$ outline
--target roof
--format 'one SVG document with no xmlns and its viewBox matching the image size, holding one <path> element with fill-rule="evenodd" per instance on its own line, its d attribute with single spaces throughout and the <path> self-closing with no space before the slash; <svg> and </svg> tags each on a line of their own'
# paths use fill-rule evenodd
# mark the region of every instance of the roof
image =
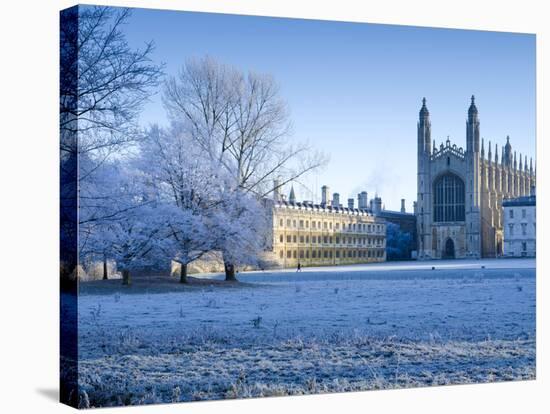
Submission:
<svg viewBox="0 0 550 414">
<path fill-rule="evenodd" d="M 413 219 L 416 217 L 414 213 L 396 211 L 388 210 L 382 210 L 378 215 L 377 213 L 378 216 L 383 217 L 404 218 L 408 218 Z"/>
<path fill-rule="evenodd" d="M 275 204 L 279 206 L 295 208 L 300 209 L 310 209 L 336 213 L 359 214 L 365 215 L 369 215 L 373 216 L 371 209 L 363 209 L 343 207 L 334 207 L 330 205 L 316 204 L 309 202 L 292 202 L 288 200 L 283 200 L 281 201 L 277 201 Z"/>
<path fill-rule="evenodd" d="M 283 200 L 275 203 L 277 205 L 281 206 L 302 209 L 311 209 L 335 213 L 367 215 L 382 218 L 404 218 L 413 220 L 416 216 L 412 213 L 387 210 L 382 210 L 375 215 L 370 208 L 366 209 L 353 208 L 351 209 L 347 207 L 334 207 L 330 205 L 315 204 L 310 202 L 291 202 L 287 200 Z"/>
<path fill-rule="evenodd" d="M 535 206 L 536 204 L 536 196 L 525 196 L 521 197 L 508 199 L 504 199 L 502 203 L 503 208 L 504 207 L 519 206 Z"/>
</svg>

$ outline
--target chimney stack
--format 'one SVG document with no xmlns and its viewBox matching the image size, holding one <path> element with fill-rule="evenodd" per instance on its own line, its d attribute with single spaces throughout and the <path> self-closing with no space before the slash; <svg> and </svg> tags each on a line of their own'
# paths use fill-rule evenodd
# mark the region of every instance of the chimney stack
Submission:
<svg viewBox="0 0 550 414">
<path fill-rule="evenodd" d="M 401 213 L 405 213 L 406 212 L 405 205 L 405 199 L 401 199 Z"/>
<path fill-rule="evenodd" d="M 348 208 L 350 209 L 354 209 L 354 199 L 352 198 L 348 198 Z"/>
<path fill-rule="evenodd" d="M 273 199 L 276 203 L 277 202 L 281 200 L 280 193 L 280 183 L 279 179 L 275 179 L 273 182 Z"/>
<path fill-rule="evenodd" d="M 376 196 L 375 197 L 375 198 L 371 200 L 371 209 L 373 214 L 379 214 L 382 210 L 382 200 L 380 197 Z"/>
<path fill-rule="evenodd" d="M 330 205 L 330 190 L 328 186 L 324 185 L 323 187 L 322 185 L 322 199 L 321 204 L 322 206 L 326 206 Z"/>
<path fill-rule="evenodd" d="M 334 193 L 333 195 L 332 202 L 332 206 L 335 207 L 339 207 L 340 205 L 339 193 Z"/>
<path fill-rule="evenodd" d="M 367 197 L 367 193 L 366 191 L 362 191 L 362 192 L 358 194 L 358 208 L 361 209 L 367 209 L 368 207 Z"/>
</svg>

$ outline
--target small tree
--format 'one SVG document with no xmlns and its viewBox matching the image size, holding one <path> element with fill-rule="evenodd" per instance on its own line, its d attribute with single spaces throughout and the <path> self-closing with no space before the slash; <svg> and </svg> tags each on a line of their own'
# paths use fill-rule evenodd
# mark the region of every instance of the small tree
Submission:
<svg viewBox="0 0 550 414">
<path fill-rule="evenodd" d="M 158 250 L 159 243 L 162 243 L 162 238 L 158 236 L 161 233 L 162 227 L 158 221 L 159 209 L 147 206 L 140 209 L 139 214 L 131 214 L 125 218 L 104 227 L 103 240 L 122 273 L 123 285 L 131 285 L 130 271 L 133 267 L 153 263 L 157 258 L 153 251 Z"/>
<path fill-rule="evenodd" d="M 178 208 L 175 208 L 170 218 L 166 235 L 166 246 L 164 250 L 167 256 L 180 265 L 180 283 L 187 283 L 188 265 L 199 258 L 212 249 L 213 243 L 208 225 L 205 221 L 203 216 L 194 214 L 190 211 L 184 211 Z"/>
<path fill-rule="evenodd" d="M 130 285 L 130 272 L 132 268 L 145 265 L 156 264 L 163 260 L 162 252 L 166 249 L 165 235 L 171 211 L 159 201 L 154 191 L 148 186 L 143 183 L 142 176 L 126 166 L 123 168 L 113 168 L 108 180 L 110 194 L 116 193 L 113 188 L 117 188 L 117 199 L 110 202 L 115 204 L 111 207 L 118 214 L 103 216 L 101 220 L 92 221 L 94 227 L 87 227 L 90 232 L 82 232 L 83 244 L 86 248 L 81 251 L 82 258 L 91 260 L 108 257 L 114 259 L 123 276 L 123 284 Z"/>
<path fill-rule="evenodd" d="M 269 231 L 269 216 L 266 212 L 266 207 L 255 197 L 245 192 L 236 191 L 229 194 L 224 194 L 223 208 L 219 209 L 214 217 L 215 225 L 214 224 L 215 234 L 214 241 L 216 248 L 222 251 L 225 271 L 227 281 L 236 281 L 236 266 L 256 266 L 260 264 L 266 246 L 265 241 L 265 236 Z"/>
<path fill-rule="evenodd" d="M 396 223 L 387 223 L 386 230 L 386 251 L 388 260 L 401 260 L 410 258 L 410 249 L 412 238 L 411 234 L 403 231 Z"/>
</svg>

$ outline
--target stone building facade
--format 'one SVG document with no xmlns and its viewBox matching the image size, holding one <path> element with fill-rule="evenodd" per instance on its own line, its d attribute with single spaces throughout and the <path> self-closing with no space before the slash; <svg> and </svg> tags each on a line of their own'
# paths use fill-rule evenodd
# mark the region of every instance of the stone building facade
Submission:
<svg viewBox="0 0 550 414">
<path fill-rule="evenodd" d="M 438 147 L 432 139 L 430 115 L 424 97 L 417 126 L 418 151 L 417 156 L 418 174 L 417 179 L 417 201 L 415 211 L 417 217 L 418 259 L 466 258 L 495 257 L 503 254 L 503 227 L 502 204 L 504 199 L 529 195 L 536 185 L 536 178 L 532 160 L 528 163 L 520 154 L 519 161 L 512 149 L 508 136 L 500 157 L 497 144 L 493 150 L 489 140 L 487 153 L 485 152 L 484 141 L 480 137 L 480 122 L 474 96 L 472 96 L 466 123 L 466 149 L 459 147 L 448 139 Z"/>
<path fill-rule="evenodd" d="M 509 257 L 536 257 L 536 195 L 503 200 L 503 207 L 504 227 L 503 225 L 504 239 L 504 256 Z"/>
<path fill-rule="evenodd" d="M 296 201 L 293 188 L 287 201 L 275 193 L 272 209 L 273 231 L 272 258 L 280 267 L 291 268 L 297 267 L 298 263 L 302 266 L 315 266 L 362 263 L 379 262 L 386 261 L 386 233 L 385 222 L 364 208 L 343 207 L 339 202 L 338 194 L 336 200 L 332 200 L 327 187 L 323 187 L 323 201 L 319 204 L 305 201 L 300 203 Z M 360 201 L 366 204 L 366 200 L 360 199 Z"/>
</svg>

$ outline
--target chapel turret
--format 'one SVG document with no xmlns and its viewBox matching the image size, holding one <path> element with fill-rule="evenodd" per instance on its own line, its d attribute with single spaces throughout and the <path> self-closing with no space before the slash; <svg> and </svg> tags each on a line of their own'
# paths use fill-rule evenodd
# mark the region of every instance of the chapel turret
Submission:
<svg viewBox="0 0 550 414">
<path fill-rule="evenodd" d="M 466 124 L 466 133 L 467 143 L 466 148 L 467 152 L 471 152 L 478 153 L 480 149 L 479 146 L 480 142 L 480 124 L 478 116 L 478 110 L 475 104 L 475 97 L 473 94 L 471 97 L 471 102 L 470 106 L 468 110 L 468 118 Z"/>
<path fill-rule="evenodd" d="M 510 138 L 511 137 L 507 136 L 507 140 L 504 148 L 503 157 L 503 164 L 507 166 L 512 166 L 513 161 L 512 148 L 511 144 L 510 143 Z"/>
<path fill-rule="evenodd" d="M 419 113 L 419 119 L 417 127 L 418 133 L 418 147 L 419 153 L 424 153 L 431 154 L 431 129 L 430 114 L 428 109 L 426 105 L 426 100 L 425 96 L 422 100 L 422 106 Z"/>
</svg>

